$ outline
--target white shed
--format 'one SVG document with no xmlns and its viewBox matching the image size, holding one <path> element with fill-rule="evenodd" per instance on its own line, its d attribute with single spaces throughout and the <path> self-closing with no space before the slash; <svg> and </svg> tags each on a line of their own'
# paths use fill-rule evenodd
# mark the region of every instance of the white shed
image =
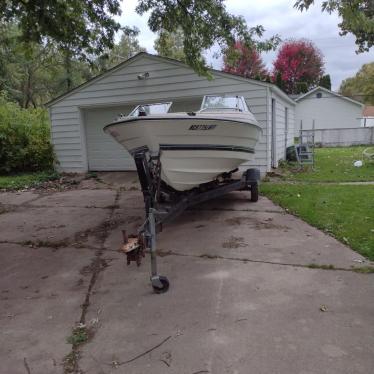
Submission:
<svg viewBox="0 0 374 374">
<path fill-rule="evenodd" d="M 72 172 L 135 170 L 135 165 L 130 155 L 108 135 L 103 132 L 103 127 L 115 119 L 119 113 L 128 114 L 135 105 L 163 101 L 173 101 L 171 112 L 198 110 L 203 96 L 209 94 L 232 94 L 244 96 L 251 110 L 263 128 L 263 134 L 257 146 L 255 158 L 251 165 L 258 167 L 264 173 L 277 165 L 279 160 L 285 158 L 285 148 L 293 143 L 294 133 L 294 114 L 295 102 L 276 86 L 272 84 L 249 79 L 215 70 L 211 70 L 213 79 L 209 80 L 196 74 L 190 67 L 178 61 L 142 52 L 47 104 L 50 113 L 52 136 L 52 140 L 61 171 Z M 138 75 L 148 73 L 147 79 L 139 79 Z"/>
<path fill-rule="evenodd" d="M 295 111 L 295 131 L 297 137 L 300 126 L 302 120 L 303 129 L 312 129 L 313 121 L 315 122 L 315 129 L 330 129 L 353 128 L 360 127 L 361 123 L 363 104 L 347 97 L 341 95 L 322 87 L 317 87 L 295 99 L 297 103 Z"/>
</svg>

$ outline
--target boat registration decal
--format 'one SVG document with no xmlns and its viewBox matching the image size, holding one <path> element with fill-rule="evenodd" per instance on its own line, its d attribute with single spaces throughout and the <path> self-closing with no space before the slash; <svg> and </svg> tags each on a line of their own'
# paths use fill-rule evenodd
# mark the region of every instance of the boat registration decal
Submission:
<svg viewBox="0 0 374 374">
<path fill-rule="evenodd" d="M 191 125 L 189 129 L 190 130 L 211 130 L 215 128 L 216 128 L 217 125 L 212 124 L 210 125 Z"/>
</svg>

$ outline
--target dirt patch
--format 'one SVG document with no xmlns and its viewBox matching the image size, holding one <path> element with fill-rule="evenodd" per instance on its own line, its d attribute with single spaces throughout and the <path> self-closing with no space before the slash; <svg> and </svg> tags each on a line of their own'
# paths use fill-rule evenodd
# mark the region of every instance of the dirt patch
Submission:
<svg viewBox="0 0 374 374">
<path fill-rule="evenodd" d="M 245 242 L 243 237 L 238 237 L 230 236 L 230 238 L 226 241 L 222 243 L 222 247 L 224 248 L 228 248 L 232 249 L 235 248 L 244 247 L 248 246 Z"/>
<path fill-rule="evenodd" d="M 27 246 L 31 248 L 42 248 L 40 247 L 48 248 L 52 248 L 56 250 L 60 248 L 67 247 L 69 246 L 69 241 L 68 239 L 64 239 L 59 241 L 38 240 L 35 241 L 29 240 L 19 243 L 22 245 Z"/>
<path fill-rule="evenodd" d="M 51 194 L 51 193 L 67 191 L 77 189 L 97 189 L 107 185 L 101 179 L 95 176 L 90 174 L 74 173 L 63 173 L 57 178 L 42 182 L 39 182 L 29 187 L 18 189 L 10 188 L 4 189 L 0 189 L 0 192 L 13 191 L 23 192 L 26 191 L 35 191 L 41 194 Z"/>
<path fill-rule="evenodd" d="M 265 229 L 269 229 L 288 230 L 287 226 L 280 225 L 273 222 L 273 218 L 269 218 L 262 220 L 258 220 L 254 218 L 250 217 L 244 217 L 240 216 L 242 217 L 235 217 L 226 219 L 225 222 L 228 225 L 232 226 L 247 225 L 252 227 L 258 230 Z"/>
<path fill-rule="evenodd" d="M 71 190 L 78 188 L 81 180 L 86 177 L 84 175 L 70 174 L 63 174 L 60 178 L 52 180 L 41 182 L 29 188 L 26 188 L 19 190 L 20 192 L 27 191 L 36 191 L 42 194 L 46 194 Z"/>
<path fill-rule="evenodd" d="M 108 219 L 105 221 L 93 228 L 90 228 L 86 230 L 79 232 L 75 234 L 75 241 L 79 243 L 79 242 L 86 241 L 89 236 L 91 235 L 95 236 L 98 240 L 102 240 L 106 237 L 109 230 L 114 229 L 123 224 L 124 223 L 124 219 Z"/>
<path fill-rule="evenodd" d="M 236 226 L 247 223 L 249 220 L 249 218 L 245 217 L 232 217 L 234 218 L 229 218 L 225 220 L 225 223 L 228 225 L 232 226 Z"/>
<path fill-rule="evenodd" d="M 87 229 L 88 230 L 81 231 L 75 234 L 75 243 L 71 245 L 79 247 L 85 242 L 86 242 L 89 236 L 93 236 L 97 239 L 101 241 L 105 240 L 108 234 L 108 232 L 117 228 L 120 226 L 142 220 L 142 216 L 129 216 L 125 218 L 117 217 L 113 217 L 109 218 L 95 227 Z M 117 207 L 116 203 L 113 207 Z"/>
<path fill-rule="evenodd" d="M 54 225 L 50 226 L 41 226 L 37 227 L 35 231 L 37 232 L 42 230 L 49 229 L 57 229 L 66 227 L 66 225 Z"/>
<path fill-rule="evenodd" d="M 108 263 L 105 259 L 101 258 L 97 262 L 95 258 L 93 258 L 91 264 L 85 266 L 80 270 L 80 274 L 84 276 L 90 275 L 91 274 L 95 271 L 101 271 L 110 265 Z"/>
</svg>

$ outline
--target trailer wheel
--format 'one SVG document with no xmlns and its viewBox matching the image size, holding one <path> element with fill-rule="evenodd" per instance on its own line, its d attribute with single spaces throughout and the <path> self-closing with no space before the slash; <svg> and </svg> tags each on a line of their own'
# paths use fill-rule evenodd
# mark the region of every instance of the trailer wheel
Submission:
<svg viewBox="0 0 374 374">
<path fill-rule="evenodd" d="M 250 201 L 253 202 L 257 202 L 259 198 L 259 196 L 258 183 L 256 182 L 250 184 L 251 196 Z"/>
<path fill-rule="evenodd" d="M 167 292 L 169 288 L 169 282 L 166 276 L 158 276 L 157 279 L 157 281 L 152 280 L 152 286 L 155 293 L 159 294 Z"/>
</svg>

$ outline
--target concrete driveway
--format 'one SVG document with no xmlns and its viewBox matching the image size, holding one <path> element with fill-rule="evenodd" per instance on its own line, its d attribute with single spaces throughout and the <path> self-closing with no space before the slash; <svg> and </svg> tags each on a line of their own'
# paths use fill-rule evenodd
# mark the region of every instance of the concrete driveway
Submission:
<svg viewBox="0 0 374 374">
<path fill-rule="evenodd" d="M 168 293 L 160 295 L 153 294 L 149 281 L 149 259 L 147 255 L 141 267 L 126 266 L 124 255 L 117 250 L 121 247 L 121 228 L 134 232 L 143 219 L 143 205 L 134 174 L 103 174 L 103 182 L 84 180 L 75 188 L 62 192 L 40 192 L 0 193 L 0 338 L 0 372 L 5 374 L 84 373 L 154 374 L 169 373 L 317 374 L 374 373 L 374 274 L 362 274 L 352 271 L 352 266 L 361 266 L 364 259 L 339 242 L 290 215 L 263 197 L 257 204 L 249 203 L 247 192 L 234 193 L 186 212 L 176 221 L 165 228 L 158 238 L 160 272 L 169 278 L 171 285 Z M 342 270 L 307 267 L 311 264 L 331 265 Z"/>
</svg>

